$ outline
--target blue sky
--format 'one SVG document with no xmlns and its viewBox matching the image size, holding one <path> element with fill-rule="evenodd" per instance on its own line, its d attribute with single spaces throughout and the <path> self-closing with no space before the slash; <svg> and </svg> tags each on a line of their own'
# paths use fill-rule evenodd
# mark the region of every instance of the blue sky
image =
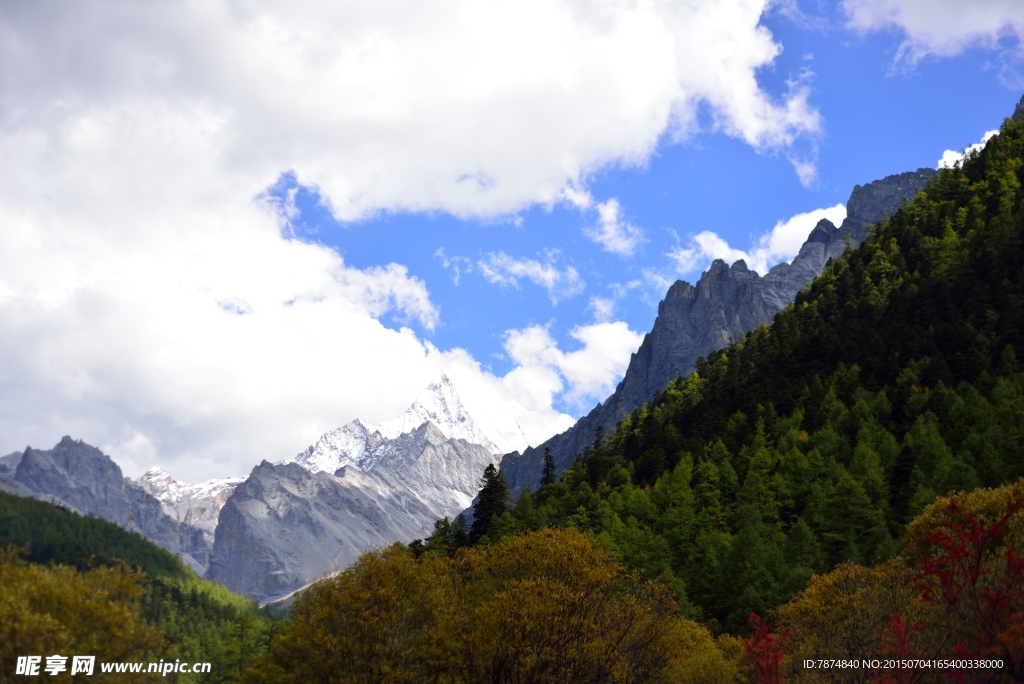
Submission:
<svg viewBox="0 0 1024 684">
<path fill-rule="evenodd" d="M 133 477 L 156 463 L 185 481 L 242 474 L 261 461 L 292 457 L 325 432 L 356 418 L 375 424 L 397 416 L 441 371 L 452 379 L 465 404 L 496 442 L 523 449 L 561 430 L 612 391 L 674 278 L 696 279 L 714 256 L 747 256 L 759 269 L 791 256 L 819 216 L 841 217 L 853 185 L 936 163 L 945 152 L 973 145 L 1009 115 L 1024 90 L 1024 4 L 1017 0 L 694 0 L 687 2 L 540 0 L 404 0 L 338 3 L 327 0 L 163 0 L 142 5 L 109 0 L 73 4 L 41 0 L 0 5 L 0 223 L 0 453 L 55 444 L 65 433 L 103 448 Z"/>
</svg>

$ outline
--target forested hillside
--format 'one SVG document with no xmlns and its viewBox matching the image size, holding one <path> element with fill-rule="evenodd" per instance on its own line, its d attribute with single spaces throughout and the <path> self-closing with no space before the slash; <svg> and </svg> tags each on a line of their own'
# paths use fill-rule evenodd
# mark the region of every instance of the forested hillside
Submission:
<svg viewBox="0 0 1024 684">
<path fill-rule="evenodd" d="M 0 663 L 0 682 L 17 680 L 14 671 L 17 655 L 92 654 L 100 661 L 156 661 L 162 659 L 212 663 L 209 675 L 169 674 L 171 681 L 231 682 L 265 646 L 272 625 L 253 602 L 194 575 L 175 555 L 108 521 L 76 514 L 41 501 L 0 493 Z M 96 680 L 104 680 L 97 668 Z M 108 675 L 115 680 L 125 675 Z"/>
<path fill-rule="evenodd" d="M 1024 192 L 1024 122 L 1008 120 L 1001 133 L 959 168 L 943 171 L 920 196 L 875 230 L 865 245 L 830 264 L 824 273 L 769 325 L 754 330 L 742 342 L 699 362 L 697 372 L 671 383 L 661 396 L 630 415 L 607 441 L 600 436 L 559 479 L 520 499 L 508 513 L 489 515 L 487 541 L 524 529 L 567 526 L 590 532 L 629 565 L 672 585 L 686 613 L 737 634 L 747 629 L 749 613 L 765 614 L 804 587 L 813 573 L 824 572 L 847 560 L 873 566 L 896 553 L 905 523 L 941 494 L 1016 481 L 1024 472 L 1024 375 L 1019 357 L 1024 339 Z"/>
</svg>

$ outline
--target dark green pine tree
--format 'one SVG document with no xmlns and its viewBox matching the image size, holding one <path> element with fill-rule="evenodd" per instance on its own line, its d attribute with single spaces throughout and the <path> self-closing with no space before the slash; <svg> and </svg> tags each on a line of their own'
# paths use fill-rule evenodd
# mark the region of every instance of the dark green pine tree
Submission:
<svg viewBox="0 0 1024 684">
<path fill-rule="evenodd" d="M 465 516 L 461 513 L 453 520 L 446 516 L 442 519 L 435 522 L 433 533 L 425 540 L 415 540 L 408 545 L 418 558 L 425 551 L 441 553 L 452 557 L 457 549 L 468 545 L 469 540 Z"/>
<path fill-rule="evenodd" d="M 470 542 L 474 544 L 487 533 L 493 519 L 502 515 L 508 510 L 509 496 L 509 489 L 504 473 L 500 472 L 493 464 L 489 464 L 485 469 L 481 483 L 481 488 L 474 509 L 474 519 L 470 531 Z"/>
<path fill-rule="evenodd" d="M 544 452 L 544 456 L 542 476 L 540 482 L 541 486 L 553 485 L 555 481 L 555 466 L 550 447 L 545 447 Z"/>
</svg>

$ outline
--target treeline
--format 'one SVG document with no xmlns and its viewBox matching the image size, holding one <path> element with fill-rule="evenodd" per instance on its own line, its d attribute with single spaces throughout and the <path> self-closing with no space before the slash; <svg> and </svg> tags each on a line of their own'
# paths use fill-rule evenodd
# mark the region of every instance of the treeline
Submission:
<svg viewBox="0 0 1024 684">
<path fill-rule="evenodd" d="M 156 661 L 160 659 L 211 663 L 211 673 L 201 677 L 201 682 L 232 682 L 267 645 L 273 621 L 251 601 L 196 576 L 176 556 L 138 535 L 101 519 L 82 516 L 42 501 L 0 493 L 0 682 L 21 679 L 13 674 L 18 655 L 95 655 L 98 661 Z M 198 674 L 171 674 L 172 681 L 200 681 Z M 99 671 L 93 676 L 102 681 Z"/>
<path fill-rule="evenodd" d="M 1024 374 L 1018 355 L 1024 341 L 1024 169 L 1024 122 L 1008 121 L 998 136 L 958 168 L 945 171 L 856 250 L 833 262 L 794 303 L 738 344 L 699 361 L 696 373 L 671 383 L 661 395 L 626 418 L 609 440 L 600 436 L 559 478 L 511 503 L 504 502 L 500 476 L 486 483 L 474 525 L 487 531 L 469 542 L 485 543 L 525 530 L 564 526 L 592 533 L 616 558 L 673 588 L 684 613 L 735 634 L 747 633 L 750 613 L 765 615 L 804 588 L 813 574 L 826 572 L 846 561 L 872 566 L 894 557 L 907 522 L 940 495 L 1009 483 L 1024 475 Z M 463 532 L 451 521 L 442 521 L 426 547 L 459 546 Z"/>
</svg>

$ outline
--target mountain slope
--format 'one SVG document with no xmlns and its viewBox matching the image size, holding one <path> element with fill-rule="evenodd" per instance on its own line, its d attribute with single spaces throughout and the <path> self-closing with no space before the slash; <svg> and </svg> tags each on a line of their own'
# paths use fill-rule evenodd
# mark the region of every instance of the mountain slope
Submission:
<svg viewBox="0 0 1024 684">
<path fill-rule="evenodd" d="M 931 169 L 919 169 L 855 187 L 847 204 L 847 217 L 838 229 L 825 219 L 818 224 L 791 263 L 777 265 L 762 277 L 748 269 L 742 260 L 730 266 L 717 259 L 694 286 L 681 280 L 672 285 L 659 307 L 657 320 L 631 361 L 614 393 L 568 430 L 521 454 L 509 453 L 502 460 L 501 467 L 516 495 L 524 487 L 536 487 L 540 479 L 544 449 L 550 448 L 558 470 L 564 468 L 593 441 L 599 428 L 609 436 L 623 417 L 653 397 L 671 381 L 694 370 L 697 359 L 740 339 L 743 335 L 763 323 L 767 323 L 821 272 L 828 260 L 842 255 L 848 244 L 856 248 L 867 236 L 867 226 L 895 213 L 906 200 L 912 198 L 936 172 Z"/>
<path fill-rule="evenodd" d="M 329 573 L 344 569 L 367 550 L 428 535 L 437 519 L 457 515 L 470 505 L 485 467 L 496 462 L 498 449 L 466 410 L 450 380 L 441 373 L 400 417 L 374 428 L 357 419 L 326 434 L 294 459 L 273 464 L 264 461 L 236 488 L 221 511 L 216 531 L 209 577 L 261 601 L 274 601 Z"/>
</svg>

